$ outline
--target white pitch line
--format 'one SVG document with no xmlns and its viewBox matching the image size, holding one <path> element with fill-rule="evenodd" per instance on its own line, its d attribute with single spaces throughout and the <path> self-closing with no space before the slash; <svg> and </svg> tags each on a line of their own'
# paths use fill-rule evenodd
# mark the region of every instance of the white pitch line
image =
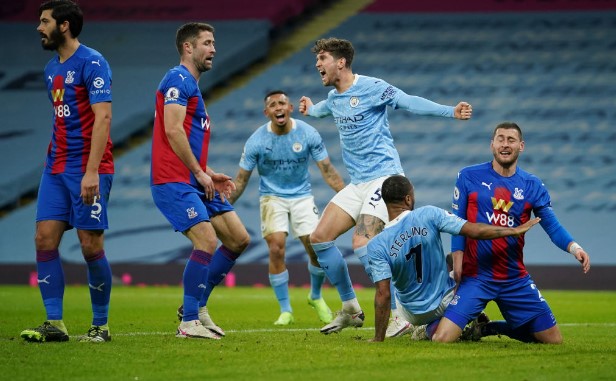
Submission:
<svg viewBox="0 0 616 381">
<path fill-rule="evenodd" d="M 321 328 L 264 328 L 260 329 L 229 330 L 224 331 L 227 333 L 258 333 L 281 332 L 296 332 L 315 331 L 319 331 Z M 167 332 L 136 332 L 112 333 L 112 336 L 158 336 L 175 335 L 171 330 Z M 575 327 L 616 327 L 616 323 L 563 323 L 558 326 Z M 355 330 L 365 331 L 374 329 L 374 327 L 355 328 Z"/>
</svg>

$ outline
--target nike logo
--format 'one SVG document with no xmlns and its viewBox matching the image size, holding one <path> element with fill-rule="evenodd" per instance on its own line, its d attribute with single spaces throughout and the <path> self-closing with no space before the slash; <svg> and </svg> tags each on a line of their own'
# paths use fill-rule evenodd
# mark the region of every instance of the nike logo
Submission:
<svg viewBox="0 0 616 381">
<path fill-rule="evenodd" d="M 491 189 L 491 187 L 492 183 L 486 184 L 488 183 L 482 182 L 481 185 L 486 186 L 490 191 Z"/>
<path fill-rule="evenodd" d="M 38 279 L 37 277 L 37 281 L 39 284 L 42 283 L 51 284 L 48 282 L 48 278 L 52 275 L 48 275 L 44 278 L 42 279 Z"/>
<path fill-rule="evenodd" d="M 104 283 L 99 284 L 101 285 L 95 286 L 91 284 L 88 284 L 91 289 L 103 292 L 104 291 L 102 287 L 106 284 Z"/>
</svg>

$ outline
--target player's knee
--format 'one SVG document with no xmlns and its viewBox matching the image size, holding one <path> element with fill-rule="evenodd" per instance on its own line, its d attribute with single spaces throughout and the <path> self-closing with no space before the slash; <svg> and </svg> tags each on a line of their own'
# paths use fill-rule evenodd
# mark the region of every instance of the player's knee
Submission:
<svg viewBox="0 0 616 381">
<path fill-rule="evenodd" d="M 237 253 L 241 253 L 247 248 L 250 243 L 250 237 L 248 233 L 244 231 L 244 233 L 239 235 L 235 237 L 234 242 L 230 245 L 229 249 L 234 252 Z"/>
</svg>

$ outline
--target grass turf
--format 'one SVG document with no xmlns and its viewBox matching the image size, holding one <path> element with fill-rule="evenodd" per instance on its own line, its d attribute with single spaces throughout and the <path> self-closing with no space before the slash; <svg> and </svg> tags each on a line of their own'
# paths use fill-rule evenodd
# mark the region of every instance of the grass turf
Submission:
<svg viewBox="0 0 616 381">
<path fill-rule="evenodd" d="M 290 292 L 296 322 L 287 328 L 272 325 L 279 313 L 271 288 L 216 288 L 208 304 L 213 320 L 226 330 L 227 336 L 220 341 L 174 338 L 177 322 L 175 311 L 181 301 L 181 290 L 177 287 L 118 287 L 113 288 L 110 318 L 111 342 L 102 344 L 80 343 L 73 339 L 87 331 L 91 318 L 88 288 L 81 286 L 66 287 L 63 317 L 72 339 L 64 343 L 26 343 L 19 336 L 20 330 L 40 325 L 45 317 L 38 289 L 24 286 L 2 286 L 0 293 L 0 375 L 7 380 L 202 380 L 322 380 L 331 379 L 384 380 L 616 380 L 616 292 L 543 291 L 557 318 L 565 339 L 564 344 L 558 346 L 526 344 L 506 338 L 488 337 L 477 343 L 459 343 L 444 345 L 428 342 L 413 342 L 406 336 L 379 343 L 366 342 L 373 336 L 373 289 L 357 290 L 358 298 L 366 314 L 366 321 L 363 329 L 345 329 L 340 333 L 326 336 L 319 333 L 320 323 L 315 313 L 306 303 L 307 289 L 292 288 Z M 324 296 L 333 311 L 341 305 L 334 289 L 324 289 Z M 493 320 L 501 317 L 492 302 L 486 311 Z"/>
</svg>

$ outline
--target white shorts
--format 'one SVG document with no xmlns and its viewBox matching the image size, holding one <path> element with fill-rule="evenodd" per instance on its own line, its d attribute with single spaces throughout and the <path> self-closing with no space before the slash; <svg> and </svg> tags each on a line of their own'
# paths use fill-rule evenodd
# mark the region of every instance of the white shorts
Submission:
<svg viewBox="0 0 616 381">
<path fill-rule="evenodd" d="M 350 184 L 346 186 L 333 197 L 331 202 L 343 209 L 347 213 L 356 221 L 361 214 L 376 216 L 386 223 L 389 221 L 387 209 L 381 195 L 381 187 L 384 180 L 391 176 L 387 175 L 376 179 L 369 182 L 357 184 Z"/>
<path fill-rule="evenodd" d="M 443 297 L 439 306 L 435 309 L 431 311 L 421 314 L 415 314 L 408 310 L 406 310 L 396 297 L 396 304 L 398 312 L 400 316 L 414 325 L 420 325 L 427 324 L 443 316 L 445 310 L 453 298 L 454 294 L 454 290 L 452 287 Z"/>
<path fill-rule="evenodd" d="M 262 238 L 275 232 L 282 232 L 289 233 L 289 222 L 291 227 L 291 232 L 294 238 L 308 235 L 313 232 L 319 222 L 318 209 L 315 204 L 313 196 L 289 199 L 276 196 L 269 195 L 260 197 L 260 206 L 261 228 Z"/>
</svg>

